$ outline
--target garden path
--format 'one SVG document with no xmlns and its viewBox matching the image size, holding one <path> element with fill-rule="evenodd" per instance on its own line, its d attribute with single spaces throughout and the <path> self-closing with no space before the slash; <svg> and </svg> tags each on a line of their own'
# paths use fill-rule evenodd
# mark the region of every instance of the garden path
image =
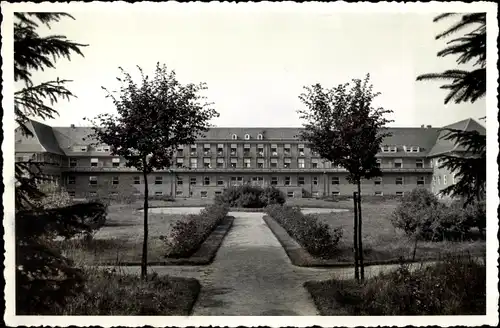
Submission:
<svg viewBox="0 0 500 328">
<path fill-rule="evenodd" d="M 309 280 L 348 279 L 354 277 L 353 268 L 303 268 L 292 265 L 283 248 L 262 219 L 263 213 L 230 212 L 235 218 L 233 226 L 224 240 L 213 263 L 207 266 L 165 266 L 150 267 L 150 271 L 156 272 L 160 275 L 167 275 L 196 278 L 200 281 L 202 288 L 198 299 L 191 315 L 319 315 L 309 294 L 303 286 L 304 282 Z M 396 266 L 373 266 L 365 268 L 366 277 L 394 268 Z M 123 268 L 130 273 L 139 271 L 138 267 Z"/>
</svg>

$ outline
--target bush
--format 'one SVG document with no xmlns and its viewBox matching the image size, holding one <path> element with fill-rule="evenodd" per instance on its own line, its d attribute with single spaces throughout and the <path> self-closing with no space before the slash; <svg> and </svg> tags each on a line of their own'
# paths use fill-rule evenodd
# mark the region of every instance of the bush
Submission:
<svg viewBox="0 0 500 328">
<path fill-rule="evenodd" d="M 310 214 L 305 215 L 301 212 L 299 207 L 293 207 L 274 204 L 266 207 L 266 213 L 277 221 L 294 239 L 312 255 L 321 258 L 331 258 L 337 249 L 337 245 L 343 234 L 342 228 L 330 229 L 329 225 L 320 221 L 317 215 Z"/>
<path fill-rule="evenodd" d="M 228 212 L 229 208 L 222 204 L 214 204 L 207 207 L 200 212 L 200 214 L 187 216 L 182 220 L 177 221 L 174 225 L 171 233 L 169 237 L 161 236 L 160 239 L 163 240 L 167 248 L 167 257 L 179 258 L 191 256 L 200 246 L 209 235 L 226 216 Z"/>
<path fill-rule="evenodd" d="M 401 202 L 396 209 L 391 219 L 392 224 L 397 228 L 401 229 L 409 236 L 415 238 L 434 241 L 441 240 L 454 240 L 466 238 L 473 224 L 471 217 L 475 217 L 476 212 L 472 208 L 468 217 L 461 203 L 457 202 L 447 205 L 440 203 L 437 197 L 426 189 L 418 188 L 403 197 Z"/>
<path fill-rule="evenodd" d="M 262 188 L 257 186 L 245 185 L 240 186 L 231 186 L 224 191 L 222 195 L 216 197 L 216 204 L 225 204 L 230 207 L 245 208 L 262 208 L 272 204 L 284 204 L 286 199 L 284 194 L 278 189 L 274 187 L 270 187 Z"/>
</svg>

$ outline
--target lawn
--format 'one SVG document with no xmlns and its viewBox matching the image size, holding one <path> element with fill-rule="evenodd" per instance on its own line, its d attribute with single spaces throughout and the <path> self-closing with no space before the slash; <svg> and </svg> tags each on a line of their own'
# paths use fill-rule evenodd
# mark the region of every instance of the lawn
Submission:
<svg viewBox="0 0 500 328">
<path fill-rule="evenodd" d="M 92 241 L 88 242 L 84 242 L 80 240 L 68 240 L 59 242 L 60 247 L 64 255 L 72 259 L 77 263 L 86 264 L 117 264 L 129 262 L 140 262 L 142 254 L 143 230 L 143 212 L 139 211 L 136 205 L 116 205 L 109 206 L 106 224 L 95 235 Z M 185 216 L 178 214 L 161 214 L 149 213 L 148 218 L 149 224 L 148 257 L 148 261 L 153 262 L 163 261 L 166 253 L 166 247 L 159 237 L 169 235 L 172 225 L 179 220 L 183 220 Z"/>
<path fill-rule="evenodd" d="M 409 239 L 401 230 L 395 229 L 390 221 L 390 217 L 398 204 L 398 200 L 386 200 L 382 202 L 370 201 L 362 203 L 363 229 L 362 228 L 364 257 L 365 262 L 370 261 L 381 261 L 403 257 L 407 259 L 412 257 L 414 245 L 414 241 Z M 486 250 L 486 241 L 477 239 L 459 242 L 444 241 L 442 242 L 429 242 L 419 241 L 417 248 L 416 257 L 421 258 L 432 257 L 452 252 L 460 253 L 485 254 Z M 339 250 L 335 257 L 338 262 L 349 262 L 353 261 L 353 207 L 351 201 L 350 212 L 339 212 L 323 214 L 317 214 L 320 219 L 329 224 L 331 228 L 343 227 L 343 236 L 339 244 Z"/>
<path fill-rule="evenodd" d="M 65 306 L 58 308 L 54 306 L 47 314 L 52 315 L 173 315 L 182 316 L 189 315 L 200 291 L 200 285 L 197 280 L 190 278 L 177 278 L 166 276 L 150 276 L 147 281 L 141 281 L 138 276 L 125 274 L 118 272 L 111 272 L 94 268 L 86 268 L 84 272 L 87 280 L 86 291 L 69 300 Z"/>
</svg>

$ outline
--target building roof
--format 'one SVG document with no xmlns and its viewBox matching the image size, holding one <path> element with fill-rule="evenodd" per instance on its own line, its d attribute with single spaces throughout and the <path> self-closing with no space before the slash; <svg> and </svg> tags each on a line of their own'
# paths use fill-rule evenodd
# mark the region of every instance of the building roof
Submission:
<svg viewBox="0 0 500 328">
<path fill-rule="evenodd" d="M 444 129 L 452 129 L 464 131 L 478 131 L 482 135 L 486 135 L 486 129 L 480 124 L 471 118 L 466 119 L 446 126 L 441 129 L 434 145 L 428 155 L 428 156 L 433 157 L 441 155 L 452 152 L 458 152 L 465 151 L 464 147 L 458 144 L 452 140 L 446 140 L 445 138 L 450 132 Z"/>
<path fill-rule="evenodd" d="M 43 151 L 64 155 L 73 155 L 73 146 L 82 146 L 97 142 L 98 141 L 89 137 L 93 131 L 91 127 L 53 127 L 31 120 L 28 125 L 35 134 L 36 139 L 29 141 L 16 138 L 16 152 Z M 391 135 L 384 140 L 382 144 L 389 146 L 398 146 L 398 151 L 394 153 L 380 153 L 380 156 L 432 156 L 444 152 L 458 149 L 454 143 L 440 138 L 446 132 L 439 128 L 425 127 L 392 127 L 386 129 Z M 216 127 L 209 129 L 198 142 L 235 141 L 233 142 L 259 141 L 258 136 L 262 135 L 263 142 L 280 141 L 300 142 L 300 133 L 303 128 L 297 127 Z M 449 128 L 473 130 L 478 130 L 482 133 L 487 133 L 483 127 L 472 119 L 467 119 L 444 127 Z M 408 153 L 404 151 L 403 146 L 415 146 L 420 148 L 419 153 Z M 238 136 L 236 140 L 232 139 L 234 135 Z M 250 139 L 245 139 L 245 135 L 249 135 Z"/>
</svg>

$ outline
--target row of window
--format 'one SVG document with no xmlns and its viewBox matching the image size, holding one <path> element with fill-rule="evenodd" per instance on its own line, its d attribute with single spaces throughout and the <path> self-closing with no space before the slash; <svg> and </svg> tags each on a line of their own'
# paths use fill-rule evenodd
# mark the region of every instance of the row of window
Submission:
<svg viewBox="0 0 500 328">
<path fill-rule="evenodd" d="M 237 177 L 231 177 L 230 180 L 231 185 L 239 185 L 244 183 L 243 177 L 239 176 Z M 252 177 L 250 182 L 257 184 L 263 184 L 264 179 L 261 175 L 256 177 Z M 98 180 L 97 176 L 89 176 L 89 185 L 98 185 Z M 340 177 L 331 177 L 331 185 L 340 185 Z M 396 185 L 404 185 L 404 177 L 396 177 L 394 181 Z M 163 176 L 156 176 L 153 184 L 163 184 Z M 297 186 L 305 185 L 305 177 L 297 177 Z M 110 183 L 114 185 L 119 185 L 119 176 L 113 176 Z M 68 176 L 68 184 L 76 184 L 76 176 Z M 189 177 L 189 185 L 197 185 L 197 177 Z M 211 177 L 203 177 L 203 185 L 211 185 Z M 425 177 L 417 177 L 417 185 L 425 185 Z M 291 177 L 284 177 L 284 186 L 291 186 Z M 374 179 L 374 185 L 381 185 L 383 180 L 380 176 Z M 271 177 L 270 185 L 278 185 L 278 177 Z M 135 176 L 133 179 L 133 184 L 141 184 L 141 180 L 140 176 Z M 225 186 L 225 181 L 222 179 L 216 179 L 216 185 L 221 186 Z M 177 177 L 176 185 L 184 185 L 184 179 L 180 177 Z M 311 181 L 312 185 L 318 185 L 319 181 L 318 177 L 312 177 Z"/>
<path fill-rule="evenodd" d="M 292 158 L 284 158 L 282 163 L 276 158 L 271 158 L 269 165 L 270 168 L 278 168 L 280 163 L 283 168 L 291 168 Z M 216 168 L 226 168 L 226 160 L 223 158 L 216 158 Z M 392 163 L 392 168 L 403 168 L 403 159 L 395 159 Z M 252 158 L 243 158 L 243 168 L 253 168 L 252 163 Z M 198 168 L 198 158 L 190 158 L 189 163 L 189 168 L 195 169 Z M 212 158 L 203 158 L 203 168 L 212 168 Z M 183 158 L 176 158 L 176 168 L 185 168 L 186 166 Z M 257 158 L 256 168 L 266 168 L 265 160 L 262 158 Z M 229 168 L 238 168 L 238 158 L 230 158 Z M 415 168 L 424 168 L 424 159 L 415 159 Z M 305 159 L 300 157 L 297 161 L 297 168 L 305 168 Z M 311 168 L 319 168 L 319 159 L 312 158 L 311 161 Z M 112 158 L 112 167 L 120 167 L 120 158 Z M 99 159 L 97 158 L 91 158 L 90 163 L 91 167 L 98 167 Z M 77 158 L 70 158 L 70 167 L 77 167 Z M 377 163 L 380 168 L 381 165 L 381 159 L 377 159 Z"/>
<path fill-rule="evenodd" d="M 441 177 L 440 175 L 436 176 L 436 175 L 432 178 L 434 186 L 435 184 L 440 185 L 442 180 L 443 183 L 443 185 L 447 185 L 448 181 L 447 180 L 447 175 L 443 175 L 442 179 L 441 181 Z M 456 182 L 456 178 L 453 174 L 452 177 L 452 184 L 454 185 Z"/>
</svg>

